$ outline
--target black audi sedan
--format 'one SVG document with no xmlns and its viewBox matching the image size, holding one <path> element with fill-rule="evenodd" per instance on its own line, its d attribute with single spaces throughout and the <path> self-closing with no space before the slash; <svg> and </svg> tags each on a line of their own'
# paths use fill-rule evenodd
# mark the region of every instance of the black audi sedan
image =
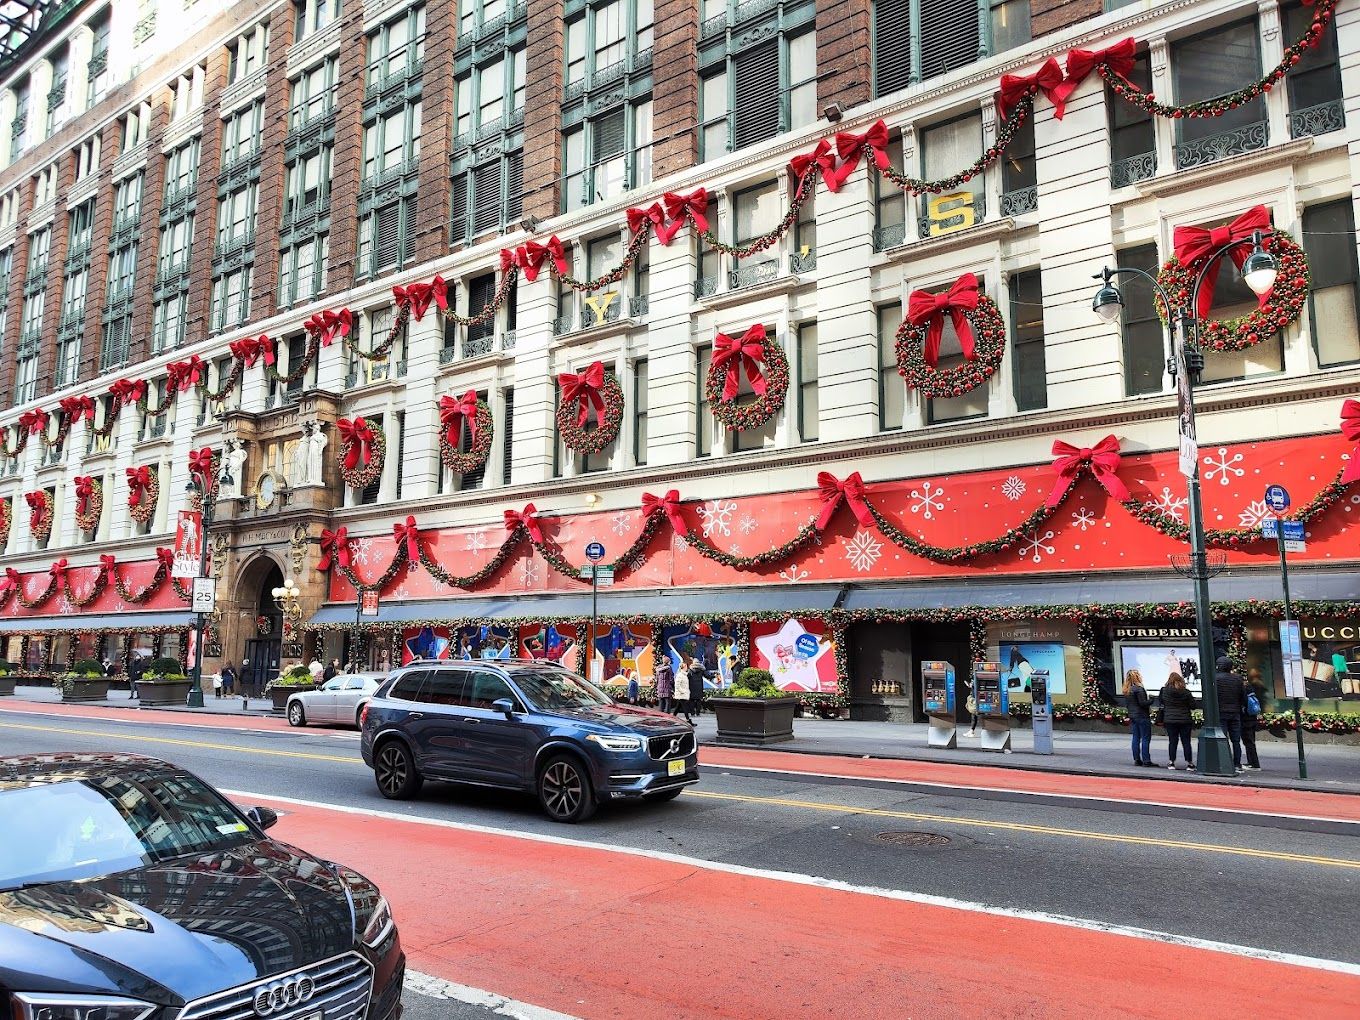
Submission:
<svg viewBox="0 0 1360 1020">
<path fill-rule="evenodd" d="M 405 960 L 388 903 L 374 884 L 348 868 L 316 857 L 264 835 L 278 816 L 261 806 L 242 813 L 208 784 L 172 764 L 137 755 L 67 753 L 0 757 L 0 1018 L 15 1020 L 398 1020 Z"/>
</svg>

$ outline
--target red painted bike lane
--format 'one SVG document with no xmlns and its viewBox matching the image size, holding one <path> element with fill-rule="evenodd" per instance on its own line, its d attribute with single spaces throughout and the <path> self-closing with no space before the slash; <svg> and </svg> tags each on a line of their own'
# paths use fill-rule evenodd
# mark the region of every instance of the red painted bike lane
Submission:
<svg viewBox="0 0 1360 1020">
<path fill-rule="evenodd" d="M 1354 1017 L 1360 1002 L 1360 977 L 1102 931 L 724 871 L 671 860 L 274 802 L 284 815 L 273 835 L 325 856 L 355 865 L 379 883 L 392 904 L 413 969 L 585 1018 L 819 1018 L 834 1016 L 1144 1017 L 1150 1015 L 1252 1016 L 1265 1004 L 1279 1017 Z"/>
</svg>

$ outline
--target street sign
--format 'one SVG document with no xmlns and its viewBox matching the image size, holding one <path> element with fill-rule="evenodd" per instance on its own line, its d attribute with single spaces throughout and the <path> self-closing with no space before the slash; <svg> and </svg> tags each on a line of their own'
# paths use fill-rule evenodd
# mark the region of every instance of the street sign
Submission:
<svg viewBox="0 0 1360 1020">
<path fill-rule="evenodd" d="M 1306 693 L 1302 662 L 1300 623 L 1294 620 L 1285 620 L 1280 622 L 1279 626 L 1286 698 L 1306 698 Z"/>
<path fill-rule="evenodd" d="M 597 563 L 605 558 L 606 552 L 605 548 L 601 542 L 593 541 L 586 545 L 585 552 L 586 557 L 594 563 Z"/>
<path fill-rule="evenodd" d="M 1262 538 L 1278 540 L 1282 530 L 1284 542 L 1284 547 L 1287 552 L 1306 552 L 1305 531 L 1304 524 L 1298 521 L 1282 520 L 1275 518 L 1266 518 L 1261 521 Z"/>
<path fill-rule="evenodd" d="M 588 564 L 580 567 L 579 576 L 584 580 L 591 580 L 593 576 L 600 587 L 611 586 L 614 582 L 614 566 L 604 566 Z"/>
<path fill-rule="evenodd" d="M 211 577 L 193 577 L 192 586 L 191 604 L 193 612 L 204 614 L 212 613 L 215 609 L 215 580 Z"/>
<path fill-rule="evenodd" d="M 1277 515 L 1287 510 L 1290 505 L 1290 497 L 1286 489 L 1282 485 L 1272 484 L 1265 489 L 1265 504 Z"/>
<path fill-rule="evenodd" d="M 369 617 L 377 617 L 379 614 L 379 593 L 376 591 L 365 591 L 361 593 L 360 604 L 360 611 L 362 616 Z"/>
</svg>

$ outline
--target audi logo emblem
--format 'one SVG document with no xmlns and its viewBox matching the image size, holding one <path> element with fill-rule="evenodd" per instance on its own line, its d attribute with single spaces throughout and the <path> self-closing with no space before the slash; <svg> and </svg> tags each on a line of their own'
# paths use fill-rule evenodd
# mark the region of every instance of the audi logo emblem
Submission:
<svg viewBox="0 0 1360 1020">
<path fill-rule="evenodd" d="M 254 994 L 253 1005 L 255 1013 L 262 1017 L 267 1017 L 289 1008 L 306 1002 L 312 998 L 315 988 L 313 980 L 305 975 L 296 975 L 291 977 L 273 981 L 259 987 Z"/>
</svg>

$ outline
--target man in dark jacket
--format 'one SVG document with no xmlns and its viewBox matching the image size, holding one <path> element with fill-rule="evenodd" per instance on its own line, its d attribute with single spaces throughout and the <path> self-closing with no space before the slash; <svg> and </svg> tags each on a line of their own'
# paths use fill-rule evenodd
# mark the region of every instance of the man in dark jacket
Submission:
<svg viewBox="0 0 1360 1020">
<path fill-rule="evenodd" d="M 1232 671 L 1232 665 L 1228 656 L 1220 656 L 1216 662 L 1215 685 L 1218 697 L 1221 725 L 1231 742 L 1235 770 L 1241 773 L 1242 745 L 1242 719 L 1245 707 L 1244 679 Z"/>
</svg>

